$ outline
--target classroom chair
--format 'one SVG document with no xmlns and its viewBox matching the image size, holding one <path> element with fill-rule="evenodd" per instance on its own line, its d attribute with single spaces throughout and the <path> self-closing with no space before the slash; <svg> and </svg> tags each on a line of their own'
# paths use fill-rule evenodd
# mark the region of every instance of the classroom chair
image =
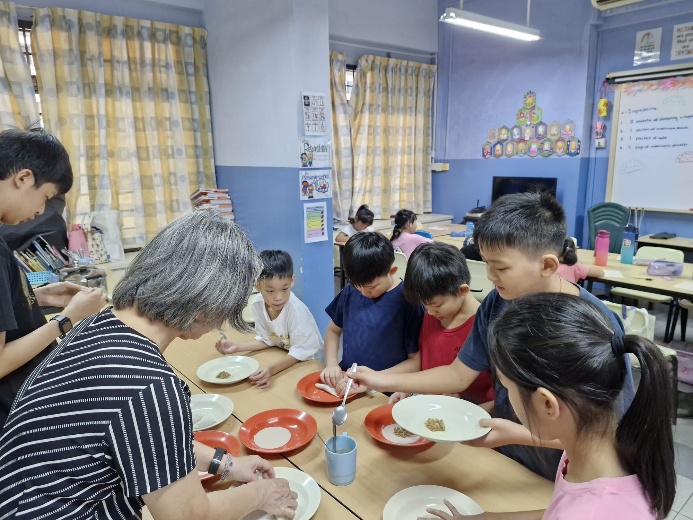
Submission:
<svg viewBox="0 0 693 520">
<path fill-rule="evenodd" d="M 650 292 L 636 290 L 617 287 L 611 289 L 611 294 L 625 298 L 629 298 L 635 301 L 636 303 L 642 300 L 653 303 L 669 304 L 669 310 L 665 332 L 665 341 L 668 342 L 673 339 L 675 321 L 673 321 L 674 312 L 677 308 L 679 303 L 679 299 Z M 684 262 L 684 255 L 683 251 L 670 248 L 651 246 L 641 246 L 636 253 L 633 259 L 660 259 L 675 262 Z"/>
<path fill-rule="evenodd" d="M 693 310 L 693 301 L 689 300 L 680 300 L 678 305 L 674 312 L 673 322 L 671 329 L 671 340 L 673 337 L 677 322 L 680 311 L 681 319 L 681 341 L 685 342 L 688 314 L 689 310 Z"/>
<path fill-rule="evenodd" d="M 427 231 L 418 230 L 413 233 L 419 235 L 420 235 L 430 239 L 433 239 L 433 237 L 432 233 Z"/>
<path fill-rule="evenodd" d="M 599 230 L 605 230 L 610 232 L 610 241 L 609 252 L 619 254 L 622 242 L 624 225 L 628 224 L 630 213 L 630 209 L 616 203 L 607 202 L 594 205 L 588 209 L 589 249 L 594 250 L 596 237 Z"/>
<path fill-rule="evenodd" d="M 258 293 L 258 291 L 253 290 L 248 298 L 248 302 L 242 312 L 242 318 L 245 322 L 250 324 L 254 324 L 254 314 L 252 310 L 252 305 Z"/>
<path fill-rule="evenodd" d="M 395 260 L 393 265 L 398 268 L 394 276 L 399 276 L 403 280 L 405 276 L 407 265 L 408 260 L 405 254 L 399 251 L 395 251 Z"/>
<path fill-rule="evenodd" d="M 467 264 L 471 278 L 470 286 L 471 292 L 475 299 L 480 302 L 496 287 L 489 281 L 487 275 L 487 270 L 485 262 L 472 260 L 467 259 Z"/>
<path fill-rule="evenodd" d="M 656 316 L 649 314 L 645 308 L 630 307 L 623 304 L 619 304 L 612 302 L 604 301 L 607 307 L 619 316 L 624 326 L 624 331 L 627 335 L 632 334 L 645 337 L 654 343 L 658 347 L 670 366 L 671 372 L 673 391 L 673 423 L 676 424 L 676 412 L 678 408 L 678 362 L 677 351 L 668 347 L 657 344 L 654 340 L 654 335 Z M 640 365 L 638 360 L 633 354 L 629 354 L 630 364 L 633 369 L 640 370 Z"/>
</svg>

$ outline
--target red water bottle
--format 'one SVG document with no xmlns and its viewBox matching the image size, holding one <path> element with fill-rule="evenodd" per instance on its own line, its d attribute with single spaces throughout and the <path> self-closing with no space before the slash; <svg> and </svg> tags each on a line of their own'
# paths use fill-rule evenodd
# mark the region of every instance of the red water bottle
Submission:
<svg viewBox="0 0 693 520">
<path fill-rule="evenodd" d="M 607 264 L 609 250 L 610 240 L 610 235 L 609 231 L 603 230 L 598 230 L 598 231 L 595 243 L 595 262 L 594 262 L 596 266 L 606 266 Z"/>
</svg>

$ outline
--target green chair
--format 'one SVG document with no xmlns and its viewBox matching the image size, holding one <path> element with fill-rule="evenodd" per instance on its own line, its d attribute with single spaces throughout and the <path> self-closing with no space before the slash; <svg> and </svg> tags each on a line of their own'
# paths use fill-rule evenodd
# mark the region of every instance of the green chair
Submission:
<svg viewBox="0 0 693 520">
<path fill-rule="evenodd" d="M 630 209 L 616 203 L 607 202 L 594 205 L 588 209 L 589 243 L 589 249 L 594 249 L 598 230 L 605 230 L 610 232 L 610 241 L 609 252 L 614 253 L 620 253 L 624 227 L 628 223 L 630 214 Z"/>
</svg>

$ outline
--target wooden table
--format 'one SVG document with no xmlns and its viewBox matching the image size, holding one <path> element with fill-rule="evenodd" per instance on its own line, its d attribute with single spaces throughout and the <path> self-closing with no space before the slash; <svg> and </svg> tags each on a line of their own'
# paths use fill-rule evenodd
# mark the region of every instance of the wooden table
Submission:
<svg viewBox="0 0 693 520">
<path fill-rule="evenodd" d="M 422 231 L 430 232 L 433 236 L 435 238 L 440 236 L 449 235 L 453 232 L 466 232 L 466 225 L 462 224 L 431 224 L 433 225 L 422 228 Z M 459 237 L 463 239 L 465 237 Z"/>
<path fill-rule="evenodd" d="M 434 236 L 433 241 L 446 243 L 454 246 L 460 249 L 464 246 L 465 237 L 452 237 L 450 234 L 446 235 Z"/>
<path fill-rule="evenodd" d="M 323 443 L 316 437 L 307 446 L 281 456 L 265 456 L 272 462 L 286 460 L 313 477 L 324 491 L 358 517 L 370 520 L 380 518 L 385 505 L 392 495 L 407 487 L 423 484 L 438 485 L 456 489 L 470 496 L 485 509 L 492 511 L 505 511 L 539 509 L 546 507 L 552 495 L 552 483 L 532 473 L 517 463 L 490 449 L 473 448 L 457 443 L 438 443 L 425 449 L 386 446 L 373 439 L 364 427 L 365 416 L 371 409 L 387 403 L 387 397 L 378 393 L 374 397 L 361 396 L 351 399 L 347 405 L 349 416 L 340 432 L 347 431 L 358 443 L 357 478 L 350 486 L 333 486 L 327 477 Z M 331 436 L 331 415 L 335 405 L 323 405 L 305 400 L 297 393 L 296 384 L 301 377 L 321 369 L 322 365 L 315 361 L 302 362 L 274 377 L 270 389 L 260 390 L 246 381 L 230 385 L 215 385 L 202 382 L 194 374 L 201 364 L 219 356 L 213 347 L 217 334 L 209 334 L 197 341 L 176 340 L 165 353 L 168 362 L 203 391 L 225 395 L 234 401 L 234 417 L 243 421 L 262 411 L 277 408 L 292 408 L 307 411 L 317 420 L 319 433 L 324 438 Z M 276 347 L 251 354 L 263 365 L 274 362 L 287 354 Z M 316 519 L 333 519 L 347 516 L 315 515 Z M 232 332 L 226 336 L 238 340 L 248 338 Z M 233 434 L 238 433 L 231 423 Z"/>
<path fill-rule="evenodd" d="M 613 286 L 641 290 L 674 297 L 689 299 L 693 297 L 693 264 L 683 263 L 684 268 L 682 276 L 674 277 L 669 281 L 660 276 L 652 276 L 647 274 L 647 265 L 621 264 L 618 255 L 610 253 L 608 257 L 607 266 L 602 268 L 611 271 L 617 271 L 623 276 L 588 277 L 588 290 L 591 290 L 591 282 L 598 282 Z M 577 249 L 578 261 L 583 264 L 594 265 L 594 251 L 586 249 Z M 685 283 L 689 284 L 688 288 L 676 287 Z"/>
<path fill-rule="evenodd" d="M 639 246 L 643 245 L 652 246 L 665 247 L 684 251 L 685 252 L 693 252 L 693 238 L 678 237 L 667 239 L 656 239 L 652 238 L 652 235 L 645 235 L 638 238 L 637 242 Z"/>
</svg>

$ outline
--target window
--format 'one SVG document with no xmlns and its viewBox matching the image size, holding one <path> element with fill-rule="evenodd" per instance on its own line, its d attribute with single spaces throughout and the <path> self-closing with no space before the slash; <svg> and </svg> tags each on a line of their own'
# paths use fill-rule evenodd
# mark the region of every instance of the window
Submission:
<svg viewBox="0 0 693 520">
<path fill-rule="evenodd" d="M 31 31 L 32 23 L 28 21 L 19 20 L 18 25 L 18 33 L 20 45 L 22 48 L 25 60 L 29 66 L 34 88 L 35 96 L 39 112 L 39 118 L 41 115 L 41 102 L 39 94 L 36 73 L 31 44 Z M 43 126 L 41 119 L 39 123 Z"/>
<path fill-rule="evenodd" d="M 346 80 L 345 78 L 346 95 L 347 101 L 349 101 L 351 96 L 352 90 L 353 89 L 356 66 L 352 65 L 346 65 Z"/>
</svg>

